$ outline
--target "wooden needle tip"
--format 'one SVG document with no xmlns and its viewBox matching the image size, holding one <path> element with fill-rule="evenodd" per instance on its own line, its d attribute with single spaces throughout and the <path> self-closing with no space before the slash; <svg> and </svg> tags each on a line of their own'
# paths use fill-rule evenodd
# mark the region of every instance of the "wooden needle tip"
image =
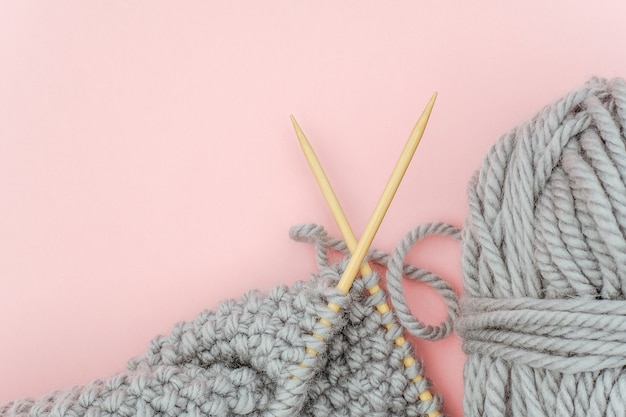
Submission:
<svg viewBox="0 0 626 417">
<path fill-rule="evenodd" d="M 439 93 L 435 91 L 432 96 L 428 102 L 428 105 L 427 103 L 426 108 L 429 108 L 431 111 L 435 104 L 435 100 L 437 100 L 437 95 L 438 97 Z"/>
<path fill-rule="evenodd" d="M 426 107 L 427 109 L 432 110 L 432 106 L 433 107 L 438 95 L 438 93 L 436 90 L 433 94 Z"/>
<path fill-rule="evenodd" d="M 293 115 L 290 115 L 290 118 L 297 137 L 300 143 L 303 148 L 304 151 L 307 146 L 310 146 L 307 141 L 301 128 Z M 305 151 L 305 155 L 307 154 Z"/>
</svg>

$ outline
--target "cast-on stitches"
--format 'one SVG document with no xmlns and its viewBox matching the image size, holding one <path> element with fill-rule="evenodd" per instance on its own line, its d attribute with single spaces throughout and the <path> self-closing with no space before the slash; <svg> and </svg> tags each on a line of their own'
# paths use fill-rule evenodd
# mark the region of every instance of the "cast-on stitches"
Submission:
<svg viewBox="0 0 626 417">
<path fill-rule="evenodd" d="M 380 314 L 374 307 L 386 301 L 382 289 L 371 296 L 367 290 L 379 283 L 379 276 L 375 273 L 355 281 L 349 296 L 334 288 L 347 261 L 329 264 L 327 253 L 329 249 L 346 252 L 345 243 L 329 238 L 320 226 L 306 225 L 291 229 L 293 239 L 316 242 L 320 272 L 308 281 L 274 288 L 267 295 L 253 290 L 240 299 L 225 302 L 212 312 L 206 311 L 190 322 L 179 323 L 169 335 L 155 338 L 144 355 L 130 361 L 126 372 L 73 389 L 55 392 L 39 399 L 23 399 L 0 405 L 0 417 L 94 417 L 255 416 L 272 417 L 285 416 L 421 416 L 441 408 L 441 399 L 437 396 L 431 401 L 420 401 L 417 396 L 431 386 L 427 378 L 416 378 L 424 373 L 419 359 L 406 369 L 402 359 L 414 355 L 408 342 L 398 347 L 393 341 L 404 332 L 391 312 Z M 429 283 L 440 293 L 449 307 L 449 317 L 440 327 L 427 326 L 402 313 L 400 317 L 415 332 L 431 339 L 447 336 L 457 312 L 456 297 L 450 286 L 431 273 L 403 264 L 402 260 L 409 246 L 428 234 L 438 233 L 460 238 L 460 231 L 444 224 L 423 225 L 408 235 L 390 258 L 378 251 L 370 251 L 372 261 L 388 265 L 388 279 L 392 284 L 393 304 L 408 313 L 400 287 L 401 274 Z M 339 315 L 328 308 L 328 301 L 341 306 Z M 332 323 L 331 328 L 319 322 L 321 317 Z M 306 353 L 306 347 L 318 351 L 316 356 Z M 396 324 L 388 330 L 388 323 Z"/>
<path fill-rule="evenodd" d="M 479 172 L 472 179 L 469 189 L 469 213 L 463 234 L 463 265 L 465 294 L 462 304 L 462 318 L 456 323 L 466 354 L 464 408 L 467 417 L 534 416 L 626 417 L 626 83 L 620 79 L 610 80 L 592 79 L 583 87 L 544 109 L 529 122 L 509 131 L 490 149 Z"/>
</svg>

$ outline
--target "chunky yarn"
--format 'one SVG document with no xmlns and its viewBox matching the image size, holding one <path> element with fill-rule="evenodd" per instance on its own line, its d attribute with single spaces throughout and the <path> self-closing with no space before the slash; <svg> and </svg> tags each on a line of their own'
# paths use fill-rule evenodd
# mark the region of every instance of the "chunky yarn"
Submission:
<svg viewBox="0 0 626 417">
<path fill-rule="evenodd" d="M 306 225 L 292 229 L 293 239 L 316 243 L 320 272 L 305 282 L 275 288 L 266 294 L 253 290 L 240 299 L 225 302 L 214 311 L 205 311 L 192 321 L 179 323 L 169 335 L 155 338 L 144 355 L 130 361 L 126 371 L 109 378 L 35 399 L 26 399 L 0 404 L 0 417 L 141 417 L 248 416 L 252 417 L 333 416 L 377 417 L 390 416 L 423 416 L 441 408 L 441 400 L 436 394 L 432 400 L 420 400 L 420 394 L 430 388 L 430 382 L 424 377 L 423 363 L 417 359 L 411 363 L 404 360 L 414 354 L 409 343 L 399 345 L 394 342 L 404 331 L 390 310 L 382 315 L 375 308 L 387 300 L 383 289 L 370 293 L 369 288 L 378 288 L 380 278 L 376 272 L 356 280 L 349 294 L 344 294 L 335 288 L 346 262 L 345 258 L 336 263 L 329 263 L 328 249 L 346 252 L 345 242 L 328 237 L 322 227 Z M 441 294 L 449 307 L 449 317 L 439 327 L 427 326 L 412 318 L 407 323 L 416 333 L 433 340 L 449 334 L 457 311 L 456 295 L 447 284 L 433 274 L 403 263 L 404 254 L 413 243 L 429 234 L 438 233 L 460 238 L 460 231 L 446 224 L 423 225 L 409 234 L 391 256 L 375 250 L 370 253 L 371 260 L 388 266 L 387 280 L 394 286 L 392 300 L 403 312 L 407 311 L 400 287 L 402 275 L 429 283 Z M 330 301 L 342 309 L 337 314 L 327 307 Z M 322 318 L 331 323 L 330 327 L 320 322 Z"/>
<path fill-rule="evenodd" d="M 462 316 L 456 324 L 466 353 L 464 406 L 466 417 L 535 416 L 555 417 L 576 416 L 626 416 L 626 83 L 620 79 L 610 80 L 592 79 L 583 87 L 545 108 L 530 121 L 509 131 L 490 149 L 479 172 L 472 179 L 469 189 L 469 214 L 463 235 L 463 264 L 465 296 L 462 302 Z"/>
</svg>

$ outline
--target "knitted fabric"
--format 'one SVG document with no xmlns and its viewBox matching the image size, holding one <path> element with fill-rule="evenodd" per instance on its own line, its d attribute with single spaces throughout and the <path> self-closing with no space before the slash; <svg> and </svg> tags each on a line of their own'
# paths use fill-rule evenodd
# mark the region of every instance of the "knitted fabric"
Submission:
<svg viewBox="0 0 626 417">
<path fill-rule="evenodd" d="M 509 131 L 490 149 L 479 172 L 472 179 L 469 189 L 469 213 L 463 236 L 463 263 L 465 295 L 462 304 L 462 316 L 457 325 L 466 353 L 464 407 L 467 417 L 534 416 L 626 416 L 626 83 L 620 79 L 610 80 L 592 79 L 583 87 L 545 108 L 530 121 Z"/>
<path fill-rule="evenodd" d="M 179 323 L 169 335 L 155 338 L 144 355 L 130 361 L 125 372 L 83 386 L 56 392 L 41 398 L 12 401 L 0 406 L 0 417 L 36 417 L 221 416 L 421 416 L 441 408 L 441 400 L 437 395 L 431 401 L 420 401 L 419 395 L 430 388 L 419 359 L 406 368 L 403 359 L 415 355 L 407 342 L 400 347 L 393 341 L 404 333 L 391 311 L 381 315 L 375 307 L 387 300 L 383 289 L 371 294 L 366 289 L 376 287 L 380 280 L 377 272 L 356 280 L 349 294 L 344 294 L 335 288 L 347 260 L 332 264 L 328 260 L 329 249 L 346 252 L 343 241 L 329 238 L 320 226 L 308 225 L 292 229 L 292 238 L 316 243 L 320 272 L 307 281 L 275 288 L 267 294 L 252 290 L 240 299 L 224 302 L 214 311 L 205 311 L 192 321 Z M 389 265 L 387 279 L 394 285 L 393 300 L 396 305 L 406 304 L 399 288 L 402 275 L 427 282 L 440 292 L 450 307 L 450 316 L 438 327 L 427 326 L 412 318 L 407 322 L 415 331 L 432 340 L 449 334 L 457 309 L 455 296 L 450 287 L 434 275 L 401 262 L 407 249 L 420 238 L 432 233 L 441 233 L 460 238 L 460 231 L 449 226 L 434 224 L 423 226 L 408 234 L 391 258 L 376 250 L 369 254 L 374 261 Z M 334 313 L 328 306 L 329 302 L 340 305 L 340 313 Z M 320 318 L 331 322 L 331 327 L 321 323 Z"/>
</svg>

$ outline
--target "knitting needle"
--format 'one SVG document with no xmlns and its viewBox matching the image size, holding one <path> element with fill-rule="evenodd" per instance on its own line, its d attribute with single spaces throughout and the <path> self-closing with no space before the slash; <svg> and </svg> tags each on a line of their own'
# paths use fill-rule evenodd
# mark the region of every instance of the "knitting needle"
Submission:
<svg viewBox="0 0 626 417">
<path fill-rule="evenodd" d="M 338 225 L 350 252 L 354 254 L 358 246 L 356 238 L 353 231 L 330 183 L 312 147 L 294 117 L 290 116 L 301 147 L 309 165 Z M 414 152 L 420 140 L 433 107 L 436 96 L 436 92 L 429 102 L 424 112 L 416 124 L 411 134 L 405 150 L 412 148 Z M 369 275 L 372 271 L 370 265 L 366 262 L 361 265 L 360 271 L 362 276 Z M 389 306 L 385 301 L 376 307 L 380 314 L 384 314 L 390 310 Z M 420 400 L 425 401 L 433 400 L 432 394 L 427 390 L 419 394 Z M 412 356 L 404 358 L 403 362 L 407 368 L 413 364 L 415 360 Z M 401 335 L 394 341 L 398 346 L 402 346 L 406 341 Z M 372 295 L 380 290 L 380 286 L 376 285 L 368 290 Z M 437 410 L 428 414 L 430 417 L 436 417 L 441 413 Z M 413 382 L 419 382 L 424 376 L 418 376 L 413 378 Z M 389 329 L 393 327 L 392 322 L 386 326 Z M 400 179 L 404 173 L 402 172 Z"/>
<path fill-rule="evenodd" d="M 438 93 L 434 93 L 412 131 L 410 136 L 388 181 L 360 240 L 357 244 L 353 254 L 337 286 L 343 293 L 348 293 L 353 281 L 360 266 L 363 261 L 377 231 L 395 194 L 418 145 L 422 137 L 436 99 Z M 292 117 L 292 122 L 296 119 Z M 312 149 L 309 144 L 309 149 Z"/>
<path fill-rule="evenodd" d="M 344 294 L 348 292 L 364 259 L 376 233 L 386 213 L 422 137 L 438 93 L 434 93 L 413 129 L 396 165 L 395 166 L 361 238 L 357 243 L 351 258 L 337 286 Z M 306 139 L 297 125 L 295 118 L 291 116 L 299 138 Z M 340 227 L 344 227 L 346 233 L 348 228 L 344 212 Z M 325 180 L 326 184 L 323 189 L 333 191 L 329 183 Z M 333 203 L 332 208 L 337 211 L 341 207 L 338 203 Z M 310 145 L 302 147 L 314 154 Z M 324 177 L 323 170 L 317 176 Z M 333 197 L 336 201 L 336 196 L 332 193 Z M 321 167 L 318 162 L 317 166 Z M 305 142 L 301 140 L 301 144 Z"/>
<path fill-rule="evenodd" d="M 436 91 L 431 98 L 422 114 L 416 124 L 396 164 L 361 238 L 359 241 L 337 286 L 344 294 L 348 292 L 379 228 L 403 177 L 420 142 L 432 111 L 437 95 Z"/>
<path fill-rule="evenodd" d="M 333 189 L 310 143 L 293 115 L 291 115 L 291 120 L 302 150 L 318 184 L 322 192 L 345 241 L 350 253 L 354 253 L 358 242 L 352 229 Z M 368 262 L 364 262 L 361 267 L 360 272 L 362 276 L 369 275 L 372 271 Z"/>
</svg>

